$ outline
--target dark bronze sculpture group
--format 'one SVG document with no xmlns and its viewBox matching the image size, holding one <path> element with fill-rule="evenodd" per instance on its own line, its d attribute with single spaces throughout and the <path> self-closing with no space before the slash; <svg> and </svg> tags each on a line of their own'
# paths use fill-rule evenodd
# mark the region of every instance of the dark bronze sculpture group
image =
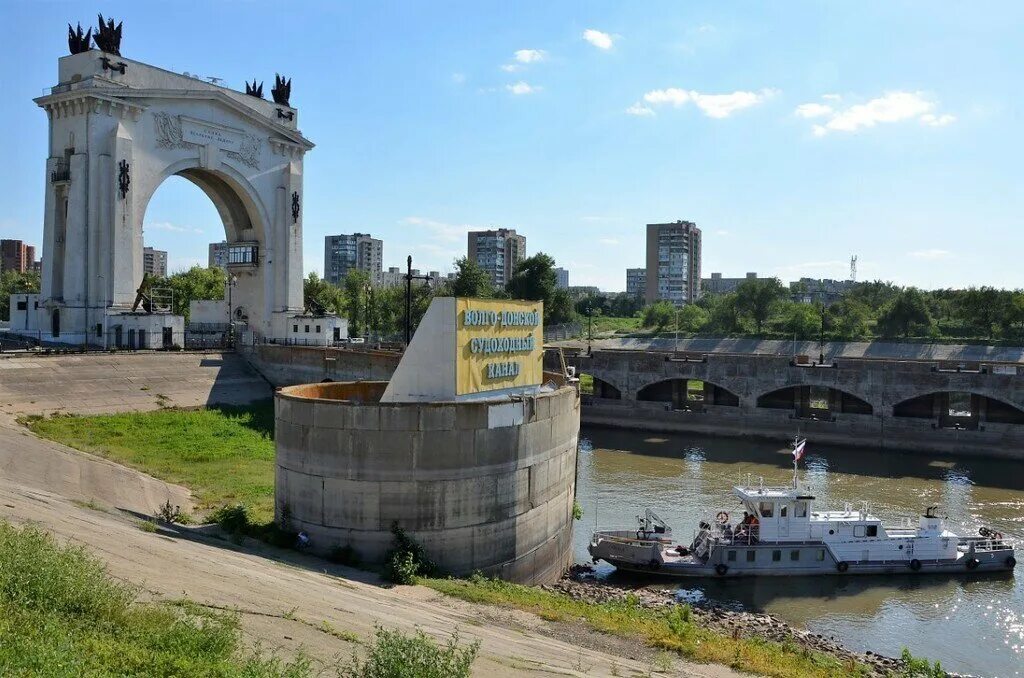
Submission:
<svg viewBox="0 0 1024 678">
<path fill-rule="evenodd" d="M 68 23 L 68 43 L 70 54 L 77 54 L 91 50 L 94 44 L 96 49 L 111 55 L 120 56 L 120 46 L 122 34 L 122 22 L 118 22 L 115 27 L 114 19 L 105 20 L 102 14 L 98 14 L 98 27 L 94 31 L 91 27 L 84 33 L 80 23 L 74 28 Z M 275 85 L 271 92 L 274 102 L 282 106 L 290 106 L 291 81 L 275 73 Z M 263 82 L 258 83 L 255 79 L 251 83 L 247 82 L 245 94 L 263 99 Z"/>
</svg>

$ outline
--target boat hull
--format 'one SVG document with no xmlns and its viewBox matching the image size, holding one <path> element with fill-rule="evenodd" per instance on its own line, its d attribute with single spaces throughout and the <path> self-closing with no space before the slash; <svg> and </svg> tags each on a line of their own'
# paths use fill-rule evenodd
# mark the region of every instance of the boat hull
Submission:
<svg viewBox="0 0 1024 678">
<path fill-rule="evenodd" d="M 891 574 L 944 574 L 948 575 L 1002 572 L 1012 572 L 1016 563 L 1012 547 L 974 553 L 962 552 L 957 558 L 936 560 L 897 560 L 866 562 L 837 561 L 828 547 L 822 543 L 741 545 L 733 548 L 724 546 L 711 552 L 706 560 L 692 556 L 679 556 L 655 543 L 630 543 L 619 540 L 612 541 L 600 540 L 590 544 L 589 551 L 595 561 L 603 560 L 620 570 L 671 577 L 687 578 L 714 577 L 718 578 L 747 577 L 840 576 Z"/>
</svg>

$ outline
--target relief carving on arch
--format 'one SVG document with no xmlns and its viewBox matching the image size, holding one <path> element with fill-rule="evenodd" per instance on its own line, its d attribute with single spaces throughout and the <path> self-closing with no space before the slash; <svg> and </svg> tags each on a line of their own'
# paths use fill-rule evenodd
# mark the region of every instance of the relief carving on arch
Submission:
<svg viewBox="0 0 1024 678">
<path fill-rule="evenodd" d="M 165 112 L 154 112 L 155 127 L 157 136 L 156 144 L 160 148 L 172 149 L 181 148 L 190 148 L 200 145 L 189 141 L 184 141 L 181 120 L 178 116 L 173 116 Z M 259 160 L 262 149 L 262 139 L 254 134 L 242 133 L 238 146 L 238 150 L 224 150 L 224 155 L 235 159 L 242 163 L 255 169 L 259 169 Z"/>
</svg>

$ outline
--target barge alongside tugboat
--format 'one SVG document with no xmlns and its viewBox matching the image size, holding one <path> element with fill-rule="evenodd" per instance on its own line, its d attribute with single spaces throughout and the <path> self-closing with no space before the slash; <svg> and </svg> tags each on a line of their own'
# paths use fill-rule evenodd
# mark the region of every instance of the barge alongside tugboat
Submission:
<svg viewBox="0 0 1024 678">
<path fill-rule="evenodd" d="M 841 511 L 814 512 L 814 492 L 798 479 L 797 463 L 802 456 L 805 441 L 794 442 L 794 479 L 791 487 L 769 487 L 749 483 L 732 488 L 747 517 L 734 527 L 727 512 L 719 511 L 714 520 L 702 521 L 690 545 L 675 545 L 670 527 L 648 510 L 636 529 L 595 531 L 588 549 L 595 562 L 603 560 L 619 569 L 681 577 L 803 576 L 812 575 L 996 572 L 1012 571 L 1016 564 L 1014 546 L 993 530 L 981 528 L 978 536 L 959 536 L 946 529 L 943 518 L 936 515 L 936 507 L 929 507 L 916 526 L 907 521 L 902 526 L 889 526 L 869 513 L 866 503 L 860 510 L 847 505 Z"/>
</svg>

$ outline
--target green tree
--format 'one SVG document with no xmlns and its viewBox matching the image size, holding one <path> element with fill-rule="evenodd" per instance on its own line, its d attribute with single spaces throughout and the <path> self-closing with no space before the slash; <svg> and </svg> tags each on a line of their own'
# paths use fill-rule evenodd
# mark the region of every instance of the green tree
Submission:
<svg viewBox="0 0 1024 678">
<path fill-rule="evenodd" d="M 364 271 L 350 268 L 343 282 L 343 300 L 342 307 L 349 324 L 349 337 L 356 337 L 361 336 L 366 333 L 367 307 L 367 289 L 369 285 L 369 275 Z"/>
<path fill-rule="evenodd" d="M 738 310 L 737 293 L 727 293 L 706 298 L 707 310 L 710 317 L 705 327 L 705 331 L 725 336 L 733 335 L 741 329 L 740 315 Z M 700 301 L 705 302 L 705 298 Z"/>
<path fill-rule="evenodd" d="M 842 340 L 856 340 L 868 337 L 870 333 L 869 324 L 871 317 L 871 311 L 864 303 L 850 297 L 845 297 L 828 308 L 828 324 L 831 328 L 835 337 Z"/>
<path fill-rule="evenodd" d="M 565 290 L 557 290 L 557 277 L 554 271 L 555 263 L 553 258 L 542 252 L 518 262 L 511 278 L 506 286 L 506 291 L 515 299 L 523 299 L 544 302 L 544 324 L 555 324 L 572 321 L 574 312 L 571 300 Z"/>
<path fill-rule="evenodd" d="M 31 271 L 23 273 L 16 271 L 3 271 L 0 275 L 0 320 L 6 321 L 10 320 L 10 311 L 9 302 L 11 294 L 25 294 L 38 293 L 40 288 L 40 273 Z"/>
<path fill-rule="evenodd" d="M 993 335 L 993 327 L 1011 310 L 1012 300 L 1012 293 L 990 287 L 970 288 L 962 290 L 957 296 L 955 305 L 961 318 L 980 336 L 990 340 Z"/>
<path fill-rule="evenodd" d="M 857 283 L 845 296 L 850 299 L 862 303 L 875 314 L 879 313 L 884 307 L 892 302 L 900 294 L 901 289 L 892 283 L 879 281 Z"/>
<path fill-rule="evenodd" d="M 227 279 L 226 271 L 220 267 L 207 268 L 195 266 L 187 270 L 177 272 L 165 278 L 155 278 L 150 280 L 149 289 L 170 289 L 173 293 L 172 311 L 176 314 L 184 316 L 185 322 L 189 322 L 189 305 L 192 300 L 219 300 L 224 298 Z"/>
<path fill-rule="evenodd" d="M 311 271 L 303 281 L 304 302 L 305 308 L 314 311 L 318 309 L 331 313 L 340 313 L 342 309 L 342 294 L 341 290 L 324 279 L 320 278 L 315 271 Z"/>
<path fill-rule="evenodd" d="M 695 333 L 699 332 L 706 326 L 710 319 L 709 313 L 699 306 L 695 304 L 688 304 L 680 308 L 676 316 L 676 327 L 681 331 L 689 333 Z"/>
<path fill-rule="evenodd" d="M 643 316 L 641 321 L 641 325 L 646 328 L 654 327 L 657 332 L 661 331 L 665 328 L 671 326 L 674 321 L 676 310 L 674 306 L 669 302 L 665 301 L 659 301 L 646 307 L 643 311 Z"/>
<path fill-rule="evenodd" d="M 749 317 L 754 323 L 757 334 L 761 334 L 764 324 L 770 317 L 777 303 L 784 298 L 786 292 L 778 278 L 744 280 L 737 288 L 736 295 L 736 308 L 742 314 Z"/>
<path fill-rule="evenodd" d="M 922 294 L 917 288 L 907 288 L 899 293 L 883 310 L 878 319 L 877 326 L 881 335 L 885 337 L 894 337 L 925 336 L 932 331 L 933 322 Z"/>
<path fill-rule="evenodd" d="M 822 318 L 821 311 L 813 305 L 794 302 L 786 302 L 781 310 L 782 327 L 788 336 L 795 336 L 799 339 L 811 339 L 819 336 L 821 328 Z"/>
<path fill-rule="evenodd" d="M 485 271 L 475 262 L 464 256 L 455 260 L 456 275 L 454 279 L 445 284 L 444 296 L 467 297 L 480 297 L 485 298 L 493 296 L 494 292 L 493 285 L 489 274 Z"/>
</svg>

